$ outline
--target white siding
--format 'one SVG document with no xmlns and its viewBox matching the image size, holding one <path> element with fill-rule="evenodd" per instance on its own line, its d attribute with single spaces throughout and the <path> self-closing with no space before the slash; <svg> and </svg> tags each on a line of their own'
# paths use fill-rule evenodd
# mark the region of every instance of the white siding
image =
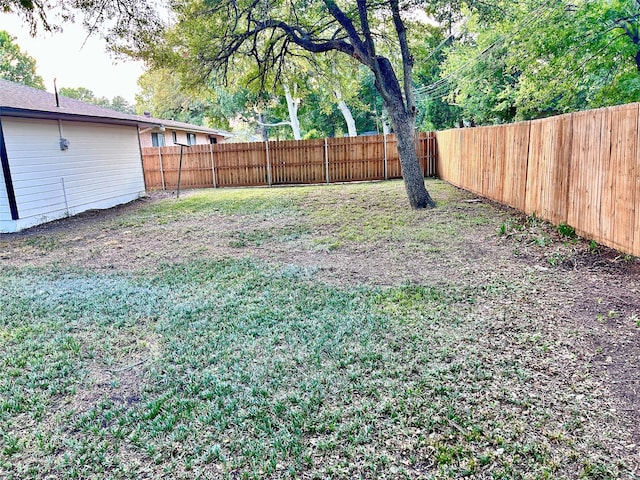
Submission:
<svg viewBox="0 0 640 480">
<path fill-rule="evenodd" d="M 65 121 L 61 123 L 63 137 L 69 140 L 69 149 L 64 151 L 60 149 L 58 121 L 5 118 L 2 123 L 20 220 L 15 223 L 17 230 L 91 209 L 107 208 L 130 201 L 142 195 L 145 189 L 136 127 L 119 126 Z"/>
</svg>

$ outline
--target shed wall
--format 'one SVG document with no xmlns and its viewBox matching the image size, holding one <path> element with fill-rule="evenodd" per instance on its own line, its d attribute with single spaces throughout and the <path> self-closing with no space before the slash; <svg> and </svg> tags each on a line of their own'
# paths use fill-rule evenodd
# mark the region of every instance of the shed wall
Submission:
<svg viewBox="0 0 640 480">
<path fill-rule="evenodd" d="M 124 126 L 65 121 L 60 123 L 62 134 L 69 142 L 69 149 L 62 151 L 59 144 L 59 126 L 57 121 L 10 118 L 4 117 L 3 122 L 5 140 L 20 219 L 14 222 L 13 229 L 2 225 L 3 231 L 14 231 L 92 209 L 107 208 L 139 198 L 145 191 L 138 139 L 137 128 Z"/>
</svg>

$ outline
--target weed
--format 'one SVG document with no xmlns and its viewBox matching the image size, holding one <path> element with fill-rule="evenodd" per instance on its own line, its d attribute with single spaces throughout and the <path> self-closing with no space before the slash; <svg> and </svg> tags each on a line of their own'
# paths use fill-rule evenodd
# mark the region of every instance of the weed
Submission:
<svg viewBox="0 0 640 480">
<path fill-rule="evenodd" d="M 545 247 L 549 246 L 553 243 L 552 239 L 548 235 L 544 234 L 537 236 L 533 239 L 533 243 L 537 246 L 541 247 Z"/>
<path fill-rule="evenodd" d="M 575 228 L 565 223 L 562 223 L 558 225 L 557 230 L 560 235 L 567 238 L 572 239 L 576 237 L 576 233 Z"/>
<path fill-rule="evenodd" d="M 547 257 L 547 260 L 551 266 L 558 266 L 562 264 L 564 262 L 564 258 L 562 254 L 557 252 L 555 252 L 551 254 L 551 255 Z"/>
</svg>

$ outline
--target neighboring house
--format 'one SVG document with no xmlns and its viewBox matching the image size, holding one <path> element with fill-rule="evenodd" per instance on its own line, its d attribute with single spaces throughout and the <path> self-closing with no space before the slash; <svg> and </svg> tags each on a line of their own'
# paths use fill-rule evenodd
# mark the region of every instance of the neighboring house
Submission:
<svg viewBox="0 0 640 480">
<path fill-rule="evenodd" d="M 153 118 L 149 116 L 144 116 L 150 121 L 161 124 L 160 127 L 149 129 L 140 130 L 140 142 L 142 147 L 173 146 L 179 144 L 188 145 L 211 144 L 220 143 L 233 135 L 228 132 L 175 121 Z"/>
<path fill-rule="evenodd" d="M 139 135 L 139 131 L 153 128 L 162 129 L 162 123 L 141 116 L 129 115 L 61 96 L 56 104 L 56 95 L 0 79 L 0 232 L 12 232 L 91 209 L 103 209 L 131 201 L 143 195 L 145 191 Z"/>
</svg>

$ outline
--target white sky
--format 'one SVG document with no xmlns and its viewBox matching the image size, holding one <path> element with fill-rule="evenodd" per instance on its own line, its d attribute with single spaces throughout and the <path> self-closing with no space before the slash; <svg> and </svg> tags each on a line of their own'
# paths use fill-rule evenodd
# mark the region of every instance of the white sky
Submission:
<svg viewBox="0 0 640 480">
<path fill-rule="evenodd" d="M 28 26 L 17 16 L 0 12 L 0 30 L 5 30 L 17 38 L 16 42 L 24 52 L 36 59 L 38 73 L 43 79 L 47 90 L 53 93 L 53 79 L 57 78 L 57 87 L 84 87 L 93 91 L 96 96 L 111 98 L 120 95 L 133 104 L 138 87 L 137 80 L 144 70 L 141 62 L 114 60 L 106 50 L 106 42 L 96 34 L 85 41 L 87 35 L 80 24 L 67 24 L 63 26 L 63 32 L 47 33 L 39 30 L 35 38 L 30 36 Z"/>
</svg>

